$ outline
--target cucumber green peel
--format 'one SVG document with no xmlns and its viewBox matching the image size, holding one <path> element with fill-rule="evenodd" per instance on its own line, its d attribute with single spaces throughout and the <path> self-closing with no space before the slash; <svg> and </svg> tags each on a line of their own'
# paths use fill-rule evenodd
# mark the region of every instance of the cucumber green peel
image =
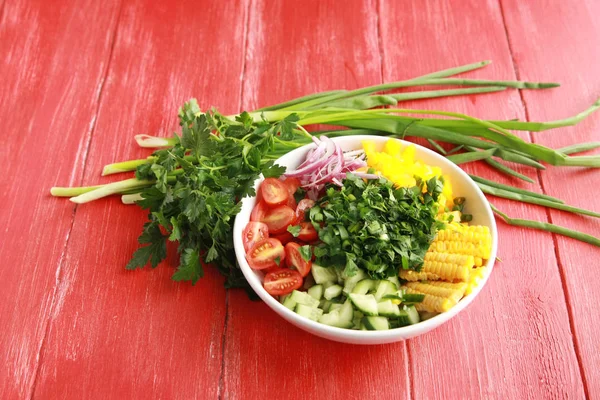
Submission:
<svg viewBox="0 0 600 400">
<path fill-rule="evenodd" d="M 398 102 L 452 96 L 487 94 L 511 89 L 545 89 L 557 87 L 557 83 L 533 83 L 529 82 L 456 78 L 452 76 L 485 67 L 489 60 L 427 74 L 408 80 L 350 90 L 335 90 L 312 94 L 278 104 L 231 116 L 223 116 L 214 110 L 202 113 L 194 99 L 184 105 L 179 114 L 183 133 L 168 139 L 139 134 L 135 138 L 141 147 L 161 148 L 145 159 L 118 162 L 104 166 L 103 175 L 134 171 L 137 177 L 103 185 L 69 188 L 55 187 L 50 190 L 53 196 L 70 197 L 75 203 L 86 203 L 109 195 L 120 194 L 125 203 L 135 203 L 150 210 L 149 219 L 139 240 L 146 245 L 137 251 L 127 268 L 142 267 L 149 260 L 154 267 L 163 259 L 166 251 L 164 240 L 177 240 L 182 262 L 173 279 L 195 281 L 203 274 L 199 261 L 215 261 L 230 286 L 245 285 L 232 257 L 232 222 L 239 209 L 239 199 L 254 192 L 250 185 L 260 173 L 276 177 L 283 169 L 272 164 L 274 160 L 294 149 L 312 142 L 312 135 L 335 137 L 368 134 L 400 138 L 417 137 L 425 139 L 433 149 L 457 164 L 479 161 L 485 162 L 500 173 L 532 183 L 532 179 L 508 166 L 504 161 L 544 170 L 544 163 L 559 167 L 574 166 L 592 168 L 600 168 L 600 155 L 573 156 L 569 155 L 599 148 L 600 142 L 578 143 L 559 149 L 552 149 L 538 144 L 526 142 L 509 130 L 543 131 L 577 124 L 600 108 L 600 99 L 587 109 L 572 117 L 546 122 L 484 120 L 463 114 L 445 111 L 398 108 Z M 599 218 L 600 213 L 564 204 L 560 199 L 472 176 L 480 188 L 488 194 L 509 199 Z M 598 246 L 600 239 L 548 223 L 511 218 L 492 206 L 495 213 L 509 224 L 561 234 Z M 332 130 L 308 133 L 303 125 L 326 124 L 342 127 Z M 206 209 L 208 214 L 199 215 L 194 210 L 199 200 Z M 433 90 L 414 89 L 432 86 L 460 86 Z M 388 93 L 397 88 L 410 88 L 406 93 Z M 445 151 L 442 144 L 456 145 L 451 151 Z"/>
</svg>

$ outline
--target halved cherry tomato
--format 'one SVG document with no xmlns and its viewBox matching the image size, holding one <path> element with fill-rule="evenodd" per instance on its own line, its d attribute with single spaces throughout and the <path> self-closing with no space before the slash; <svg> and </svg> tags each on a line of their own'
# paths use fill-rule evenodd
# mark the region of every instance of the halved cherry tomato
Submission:
<svg viewBox="0 0 600 400">
<path fill-rule="evenodd" d="M 286 263 L 289 268 L 297 270 L 300 273 L 302 277 L 306 277 L 310 272 L 312 264 L 311 260 L 306 261 L 302 256 L 300 252 L 300 244 L 292 242 L 285 244 Z"/>
<path fill-rule="evenodd" d="M 266 213 L 260 221 L 263 222 L 268 226 L 269 232 L 271 234 L 278 234 L 286 231 L 288 226 L 294 221 L 295 217 L 295 213 L 293 209 L 285 205 L 282 205 L 270 210 L 266 210 Z"/>
<path fill-rule="evenodd" d="M 286 203 L 286 205 L 294 210 L 296 210 L 297 206 L 296 200 L 295 200 L 294 196 L 289 196 L 288 200 Z"/>
<path fill-rule="evenodd" d="M 272 207 L 284 204 L 286 204 L 289 198 L 289 194 L 286 186 L 282 182 L 277 179 L 273 178 L 266 178 L 262 183 L 260 187 L 263 199 L 266 203 L 268 205 Z"/>
<path fill-rule="evenodd" d="M 305 220 L 305 216 L 306 210 L 308 210 L 313 207 L 315 204 L 314 200 L 309 199 L 301 199 L 296 208 L 296 221 L 298 222 L 302 222 Z"/>
<path fill-rule="evenodd" d="M 301 229 L 297 237 L 298 239 L 303 241 L 306 242 L 313 242 L 317 240 L 318 238 L 318 233 L 314 227 L 311 222 L 301 222 L 300 225 Z"/>
<path fill-rule="evenodd" d="M 293 240 L 295 240 L 294 239 L 293 235 L 286 230 L 286 231 L 280 234 L 276 235 L 275 235 L 272 237 L 278 240 L 284 245 Z"/>
<path fill-rule="evenodd" d="M 261 222 L 250 221 L 246 226 L 243 231 L 242 237 L 244 248 L 246 252 L 254 246 L 258 241 L 269 238 L 268 226 Z"/>
<path fill-rule="evenodd" d="M 294 177 L 290 178 L 287 178 L 287 179 L 283 181 L 283 183 L 286 187 L 288 190 L 289 195 L 293 197 L 296 192 L 301 185 L 301 183 L 299 179 Z"/>
<path fill-rule="evenodd" d="M 268 209 L 268 208 L 264 201 L 260 201 L 255 204 L 250 217 L 250 221 L 261 222 L 265 215 Z"/>
<path fill-rule="evenodd" d="M 257 270 L 262 270 L 278 266 L 276 259 L 279 259 L 279 266 L 285 260 L 285 251 L 283 245 L 276 239 L 268 238 L 270 239 L 265 239 L 258 242 L 246 253 L 246 258 L 251 268 Z"/>
<path fill-rule="evenodd" d="M 303 282 L 303 278 L 298 271 L 281 268 L 266 274 L 263 284 L 266 291 L 270 294 L 274 296 L 284 295 L 292 292 L 292 291 L 301 287 Z"/>
</svg>

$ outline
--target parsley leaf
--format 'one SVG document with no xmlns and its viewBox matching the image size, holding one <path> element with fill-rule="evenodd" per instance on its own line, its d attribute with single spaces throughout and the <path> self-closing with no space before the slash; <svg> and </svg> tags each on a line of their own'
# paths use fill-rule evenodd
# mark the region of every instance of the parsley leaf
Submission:
<svg viewBox="0 0 600 400">
<path fill-rule="evenodd" d="M 311 245 L 304 245 L 299 248 L 299 251 L 302 257 L 305 261 L 310 261 L 312 257 Z"/>
<path fill-rule="evenodd" d="M 203 276 L 203 270 L 198 252 L 195 250 L 190 248 L 186 248 L 182 253 L 180 259 L 180 265 L 175 273 L 173 274 L 172 279 L 175 281 L 191 281 L 194 285 L 198 280 L 199 278 Z"/>
<path fill-rule="evenodd" d="M 301 226 L 299 225 L 293 225 L 295 226 L 290 225 L 289 227 L 288 225 L 287 231 L 293 235 L 294 237 L 298 237 L 300 233 L 301 229 Z"/>
</svg>

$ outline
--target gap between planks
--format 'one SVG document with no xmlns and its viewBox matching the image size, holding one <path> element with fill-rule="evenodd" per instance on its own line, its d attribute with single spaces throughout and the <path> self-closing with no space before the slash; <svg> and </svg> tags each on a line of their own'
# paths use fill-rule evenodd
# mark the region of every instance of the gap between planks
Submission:
<svg viewBox="0 0 600 400">
<path fill-rule="evenodd" d="M 225 357 L 226 357 L 227 336 L 229 317 L 229 309 L 230 289 L 227 287 L 225 298 L 225 314 L 222 332 L 221 349 L 221 368 L 219 376 L 217 392 L 217 397 L 219 400 L 223 399 L 224 391 L 224 382 L 226 363 Z M 248 0 L 246 5 L 245 14 L 243 36 L 243 50 L 242 65 L 240 77 L 240 87 L 239 94 L 238 111 L 241 112 L 244 102 L 245 91 L 244 90 L 244 84 L 246 72 L 246 63 L 248 50 L 249 18 L 252 7 L 253 0 Z"/>
<path fill-rule="evenodd" d="M 35 371 L 33 375 L 32 382 L 27 398 L 33 399 L 35 392 L 42 363 L 42 357 L 46 341 L 51 325 L 50 321 L 53 317 L 54 311 L 56 307 L 56 298 L 57 292 L 62 282 L 62 269 L 69 246 L 71 235 L 79 205 L 75 204 L 72 211 L 72 218 L 66 236 L 64 245 L 59 260 L 55 274 L 55 283 L 52 294 L 52 298 L 48 315 L 43 329 L 44 333 L 37 352 L 36 357 Z M 110 47 L 108 55 L 108 62 L 99 84 L 96 99 L 96 108 L 91 122 L 86 145 L 83 151 L 82 162 L 83 166 L 81 174 L 79 178 L 79 185 L 82 185 L 87 167 L 87 163 L 89 152 L 96 128 L 97 117 L 100 109 L 104 88 L 110 69 L 120 21 L 123 5 L 123 1 L 120 0 L 110 43 Z M 0 4 L 0 22 L 2 15 L 3 7 Z"/>
<path fill-rule="evenodd" d="M 585 397 L 589 399 L 589 392 L 587 379 L 583 365 L 583 361 L 581 357 L 580 345 L 575 331 L 575 326 L 572 306 L 561 256 L 558 244 L 557 234 L 551 232 L 554 248 L 554 253 L 557 267 L 560 277 L 569 320 L 569 326 L 579 370 L 583 385 Z M 521 80 L 519 70 L 513 54 L 513 49 L 506 21 L 504 8 L 502 0 L 498 0 L 500 10 L 505 34 L 513 69 L 517 80 Z M 525 113 L 526 120 L 530 121 L 529 111 L 522 90 L 518 90 L 522 106 Z M 537 179 L 539 185 L 542 193 L 547 194 L 542 176 L 541 171 L 536 169 Z M 545 212 L 549 223 L 553 223 L 552 215 L 550 209 L 546 208 Z M 528 131 L 528 136 L 531 142 L 535 144 L 535 139 L 532 133 Z"/>
</svg>

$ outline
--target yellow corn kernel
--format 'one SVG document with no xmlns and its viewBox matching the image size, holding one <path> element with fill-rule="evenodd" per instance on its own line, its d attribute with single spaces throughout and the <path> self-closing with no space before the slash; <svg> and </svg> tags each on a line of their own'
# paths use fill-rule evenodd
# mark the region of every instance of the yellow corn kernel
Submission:
<svg viewBox="0 0 600 400">
<path fill-rule="evenodd" d="M 448 298 L 427 294 L 407 287 L 403 287 L 405 293 L 412 294 L 425 294 L 423 301 L 420 303 L 416 303 L 415 306 L 418 311 L 437 312 L 443 312 L 447 311 L 454 306 L 456 302 Z"/>
<path fill-rule="evenodd" d="M 439 280 L 441 278 L 439 276 L 434 274 L 421 271 L 422 272 L 418 272 L 410 270 L 401 270 L 399 273 L 399 277 L 404 280 L 409 281 L 420 281 L 424 280 L 433 281 Z"/>
<path fill-rule="evenodd" d="M 480 257 L 474 257 L 475 265 L 477 267 L 481 267 L 483 264 L 483 259 Z"/>
<path fill-rule="evenodd" d="M 473 262 L 472 256 L 466 256 L 470 258 L 471 266 L 461 265 L 457 263 L 426 260 L 423 265 L 421 271 L 439 276 L 441 279 L 451 281 L 468 281 L 470 272 L 472 268 Z"/>
<path fill-rule="evenodd" d="M 446 288 L 426 283 L 416 282 L 409 282 L 404 285 L 409 288 L 426 294 L 440 297 L 447 298 L 455 302 L 457 302 L 463 297 L 467 284 L 462 284 L 458 287 L 456 289 L 452 288 Z"/>
<path fill-rule="evenodd" d="M 473 268 L 469 280 L 467 288 L 465 291 L 465 295 L 470 294 L 474 289 L 476 287 L 480 284 L 484 277 L 487 272 L 487 268 L 485 267 L 480 267 L 476 268 Z"/>
</svg>

